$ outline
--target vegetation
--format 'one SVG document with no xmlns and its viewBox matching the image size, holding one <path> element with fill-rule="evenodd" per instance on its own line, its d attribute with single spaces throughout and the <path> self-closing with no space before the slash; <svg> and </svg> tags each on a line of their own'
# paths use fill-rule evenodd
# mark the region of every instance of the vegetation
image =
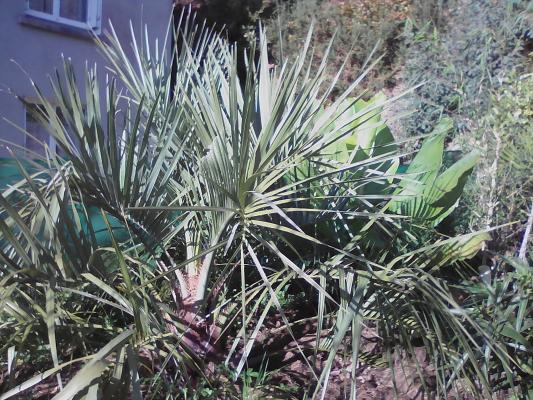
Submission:
<svg viewBox="0 0 533 400">
<path fill-rule="evenodd" d="M 183 7 L 190 7 L 194 10 L 198 17 L 203 20 L 213 28 L 220 31 L 229 41 L 238 43 L 242 45 L 248 41 L 255 37 L 257 24 L 260 18 L 265 18 L 273 13 L 277 0 L 201 0 L 175 0 L 174 3 L 178 6 L 175 11 L 175 15 L 178 19 Z"/>
<path fill-rule="evenodd" d="M 467 294 L 464 306 L 473 310 L 483 322 L 484 329 L 500 342 L 508 346 L 506 350 L 512 360 L 509 367 L 512 371 L 505 371 L 510 375 L 514 376 L 521 387 L 515 398 L 530 398 L 533 393 L 532 386 L 533 371 L 531 367 L 533 361 L 532 357 L 531 340 L 533 335 L 531 318 L 532 312 L 531 295 L 532 271 L 530 266 L 522 260 L 515 258 L 505 258 L 496 264 L 499 267 L 494 277 L 486 273 L 480 283 L 462 286 Z M 488 374 L 494 374 L 493 379 L 498 380 L 504 378 L 498 362 L 494 365 L 494 355 L 490 349 L 486 349 L 485 356 L 479 363 Z M 513 336 L 519 331 L 519 336 Z"/>
<path fill-rule="evenodd" d="M 435 113 L 423 107 L 401 126 L 410 133 L 395 138 L 383 114 L 396 99 L 368 92 L 384 85 L 382 77 L 395 72 L 400 55 L 372 59 L 377 34 L 391 48 L 418 54 L 404 65 L 407 78 L 418 68 L 431 74 L 443 64 L 429 68 L 418 49 L 438 42 L 437 53 L 450 43 L 439 34 L 445 27 L 445 5 L 382 0 L 362 3 L 363 16 L 350 0 L 333 9 L 317 1 L 286 4 L 275 19 L 282 25 L 278 65 L 274 67 L 267 32 L 261 30 L 246 50 L 213 30 L 202 29 L 186 11 L 176 22 L 177 45 L 151 46 L 148 35 L 132 36 L 135 57 L 130 58 L 113 30 L 97 42 L 113 75 L 104 88 L 99 87 L 96 68 L 77 78 L 68 60 L 51 85 L 56 98 L 47 99 L 36 89 L 43 108 L 34 108 L 35 118 L 47 127 L 62 151 L 23 160 L 12 154 L 21 178 L 0 192 L 0 306 L 1 400 L 18 397 L 171 399 L 358 398 L 362 390 L 359 376 L 365 368 L 391 371 L 391 395 L 405 399 L 413 390 L 428 398 L 533 398 L 532 253 L 527 250 L 531 207 L 531 74 L 501 66 L 507 79 L 486 89 L 486 101 L 459 108 L 481 113 L 480 126 L 468 141 L 459 127 L 465 112 Z M 488 156 L 496 148 L 498 153 L 491 186 L 482 190 Z M 486 143 L 458 155 L 447 151 L 450 133 L 457 143 Z M 444 235 L 442 225 L 460 215 L 472 223 L 451 226 L 461 234 Z M 437 104 L 432 89 L 412 87 L 402 97 L 412 102 L 423 92 Z M 339 42 L 330 44 L 329 35 L 339 23 L 352 28 L 338 31 Z M 320 15 L 313 31 L 305 28 L 308 13 Z M 519 227 L 492 228 L 515 219 L 524 221 Z M 473 91 L 458 97 L 457 104 L 467 104 Z M 484 83 L 465 78 L 466 86 Z M 353 49 L 344 65 L 345 48 Z M 493 236 L 501 246 L 487 244 Z M 501 135 L 486 140 L 487 132 Z M 391 19 L 391 6 L 399 11 Z"/>
<path fill-rule="evenodd" d="M 427 133 L 444 116 L 453 117 L 456 122 L 456 133 L 463 134 L 475 130 L 477 117 L 487 112 L 491 105 L 491 91 L 498 88 L 510 73 L 517 70 L 521 60 L 522 41 L 516 39 L 521 30 L 520 16 L 527 2 L 521 1 L 514 2 L 500 1 L 496 2 L 481 0 L 468 4 L 457 0 L 449 7 L 446 23 L 441 22 L 440 26 L 432 23 L 408 23 L 404 29 L 405 43 L 405 82 L 409 86 L 422 82 L 427 82 L 417 90 L 412 103 L 419 112 L 413 114 L 405 123 L 405 130 L 411 134 Z"/>
<path fill-rule="evenodd" d="M 531 168 L 530 146 L 524 130 L 529 129 L 526 115 L 531 112 L 528 90 L 529 74 L 527 66 L 531 57 L 527 51 L 531 11 L 526 1 L 492 2 L 479 0 L 467 5 L 457 0 L 451 8 L 444 24 L 407 24 L 405 31 L 405 80 L 409 86 L 421 81 L 426 82 L 408 102 L 419 111 L 402 122 L 402 130 L 408 134 L 422 134 L 430 131 L 441 118 L 450 116 L 454 121 L 454 129 L 450 138 L 449 148 L 454 151 L 477 148 L 483 152 L 482 163 L 476 172 L 476 178 L 467 187 L 464 206 L 456 217 L 456 229 L 461 232 L 499 225 L 512 221 L 526 222 L 532 190 L 521 170 Z M 522 228 L 511 227 L 499 231 L 491 245 L 494 250 L 513 254 L 523 232 Z"/>
<path fill-rule="evenodd" d="M 330 80 L 334 78 L 338 71 L 342 68 L 337 90 L 343 91 L 364 69 L 373 54 L 385 54 L 372 71 L 372 78 L 362 84 L 366 86 L 370 85 L 373 90 L 378 90 L 393 83 L 391 80 L 398 67 L 395 63 L 399 44 L 398 37 L 401 31 L 401 27 L 408 14 L 408 0 L 380 0 L 376 1 L 362 0 L 351 0 L 332 3 L 319 0 L 299 1 L 285 3 L 279 7 L 269 24 L 270 40 L 274 45 L 275 51 L 282 59 L 287 56 L 293 56 L 299 52 L 303 41 L 309 28 L 310 21 L 313 21 L 315 34 L 314 46 L 313 69 L 317 70 L 327 51 L 331 56 L 327 73 Z M 332 48 L 327 49 L 333 37 Z"/>
</svg>

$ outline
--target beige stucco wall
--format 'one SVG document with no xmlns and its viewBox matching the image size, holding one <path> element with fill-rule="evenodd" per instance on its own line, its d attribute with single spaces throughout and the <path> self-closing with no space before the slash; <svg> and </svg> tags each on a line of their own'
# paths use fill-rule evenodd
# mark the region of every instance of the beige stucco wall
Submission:
<svg viewBox="0 0 533 400">
<path fill-rule="evenodd" d="M 56 67 L 62 67 L 61 54 L 72 59 L 77 75 L 81 77 L 86 64 L 97 63 L 102 87 L 105 81 L 105 63 L 91 39 L 67 33 L 59 33 L 21 23 L 25 10 L 26 0 L 0 0 L 0 138 L 24 145 L 24 136 L 3 119 L 7 119 L 20 126 L 24 126 L 25 114 L 23 106 L 10 91 L 24 97 L 33 98 L 34 92 L 27 75 L 31 77 L 47 96 L 51 95 L 47 75 L 52 73 Z M 138 33 L 142 25 L 147 25 L 150 36 L 154 39 L 158 37 L 161 43 L 165 36 L 172 7 L 172 0 L 102 0 L 102 31 L 105 31 L 110 20 L 125 47 L 129 49 L 130 37 L 129 25 L 130 19 Z M 0 148 L 0 157 L 7 155 L 5 148 Z"/>
</svg>

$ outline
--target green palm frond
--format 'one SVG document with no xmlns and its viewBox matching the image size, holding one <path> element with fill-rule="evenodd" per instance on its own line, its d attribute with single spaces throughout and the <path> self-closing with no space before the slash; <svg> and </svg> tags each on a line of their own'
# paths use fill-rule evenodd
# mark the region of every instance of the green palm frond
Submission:
<svg viewBox="0 0 533 400">
<path fill-rule="evenodd" d="M 410 352 L 413 338 L 423 340 L 438 373 L 438 390 L 447 393 L 453 385 L 465 385 L 479 395 L 492 391 L 491 376 L 477 364 L 485 350 L 507 367 L 509 363 L 500 343 L 493 341 L 473 314 L 458 304 L 438 270 L 472 257 L 488 237 L 486 231 L 423 245 L 406 227 L 415 220 L 435 225 L 453 209 L 477 155 L 469 155 L 441 173 L 444 133 L 428 138 L 404 174 L 400 169 L 401 152 L 379 113 L 392 101 L 381 95 L 366 101 L 353 93 L 370 68 L 333 102 L 330 97 L 337 81 L 325 81 L 326 56 L 316 75 L 309 74 L 312 28 L 298 57 L 270 70 L 265 34 L 261 31 L 257 45 L 245 50 L 229 44 L 217 33 L 203 28 L 185 12 L 162 46 L 151 48 L 147 31 L 137 38 L 132 29 L 133 57 L 129 58 L 114 30 L 98 42 L 112 73 L 102 89 L 96 68 L 86 70 L 79 84 L 69 61 L 64 61 L 64 73 L 51 80 L 54 101 L 37 92 L 43 106 L 34 117 L 48 128 L 64 155 L 17 163 L 23 179 L 0 194 L 0 327 L 10 334 L 0 350 L 17 349 L 19 356 L 32 361 L 31 346 L 47 360 L 38 366 L 45 372 L 8 389 L 1 399 L 15 396 L 53 374 L 59 378 L 57 398 L 114 396 L 139 398 L 163 385 L 170 398 L 197 379 L 213 377 L 209 363 L 224 363 L 240 379 L 262 334 L 269 331 L 268 318 L 276 318 L 316 380 L 313 398 L 325 398 L 333 365 L 342 347 L 350 344 L 352 399 L 357 398 L 355 372 L 358 361 L 373 357 L 360 351 L 362 328 L 370 321 L 384 339 L 387 353 L 400 346 Z M 297 284 L 304 289 L 317 331 L 313 349 L 300 345 L 294 322 L 279 297 Z M 317 372 L 312 365 L 321 352 L 325 358 L 324 368 Z M 142 383 L 146 373 L 155 378 L 149 386 Z M 244 75 L 240 69 L 241 51 L 245 53 Z M 178 38 L 175 48 L 169 43 L 171 33 Z M 80 345 L 69 345 L 75 336 Z M 76 372 L 64 372 L 74 364 Z"/>
</svg>

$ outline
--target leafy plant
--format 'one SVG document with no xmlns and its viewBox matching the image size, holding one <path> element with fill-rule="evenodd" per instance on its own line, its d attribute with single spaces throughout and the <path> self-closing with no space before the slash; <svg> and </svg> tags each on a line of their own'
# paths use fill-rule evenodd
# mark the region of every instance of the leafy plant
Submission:
<svg viewBox="0 0 533 400">
<path fill-rule="evenodd" d="M 280 3 L 267 25 L 274 50 L 280 59 L 295 57 L 300 51 L 310 25 L 314 23 L 314 55 L 311 60 L 314 71 L 318 69 L 326 53 L 330 56 L 330 62 L 327 69 L 328 79 L 332 80 L 340 69 L 343 68 L 336 91 L 331 94 L 335 96 L 345 90 L 358 75 L 364 70 L 368 60 L 373 54 L 384 55 L 372 72 L 372 78 L 362 84 L 370 87 L 372 91 L 379 90 L 389 83 L 395 68 L 395 60 L 400 28 L 407 16 L 409 1 L 397 0 L 358 1 L 352 0 L 340 2 L 325 0 L 300 0 L 292 2 Z M 333 37 L 332 48 L 327 49 Z"/>
<path fill-rule="evenodd" d="M 134 55 L 130 60 L 113 30 L 99 44 L 114 76 L 100 89 L 95 70 L 86 70 L 81 92 L 69 61 L 52 85 L 55 98 L 49 101 L 36 90 L 43 107 L 35 112 L 66 155 L 64 159 L 48 152 L 31 173 L 19 162 L 23 179 L 0 194 L 0 275 L 0 323 L 4 332 L 1 347 L 8 355 L 8 379 L 1 400 L 27 393 L 48 378 L 58 381 L 49 388 L 60 399 L 84 396 L 88 398 L 202 396 L 218 395 L 216 364 L 225 364 L 238 380 L 249 367 L 251 352 L 261 333 L 268 333 L 267 318 L 276 318 L 315 380 L 313 398 L 325 398 L 334 362 L 347 343 L 352 367 L 349 396 L 356 398 L 355 367 L 359 361 L 362 326 L 371 320 L 382 337 L 387 361 L 400 348 L 412 351 L 412 339 L 422 340 L 435 367 L 438 394 L 445 394 L 455 385 L 480 396 L 492 394 L 493 382 L 477 365 L 483 349 L 493 350 L 495 362 L 509 363 L 503 348 L 455 299 L 438 270 L 472 257 L 488 237 L 486 231 L 421 245 L 403 222 L 411 217 L 435 220 L 453 207 L 472 160 L 461 161 L 433 179 L 440 169 L 441 149 L 438 145 L 426 157 L 427 145 L 407 175 L 397 170 L 401 154 L 379 116 L 388 99 L 361 102 L 350 97 L 368 71 L 330 102 L 337 80 L 328 80 L 325 59 L 315 75 L 308 68 L 311 31 L 300 54 L 271 71 L 265 33 L 258 40 L 259 62 L 255 60 L 255 47 L 247 53 L 247 70 L 243 81 L 238 76 L 237 49 L 212 31 L 199 28 L 192 17 L 184 14 L 178 24 L 179 50 L 146 46 L 150 38 L 132 36 Z M 291 317 L 277 297 L 292 285 L 306 288 L 317 339 L 311 349 L 304 347 Z M 422 201 L 391 211 L 400 194 L 420 177 Z M 33 347 L 51 353 L 35 375 L 32 368 L 24 369 L 16 360 L 34 360 Z M 109 245 L 97 241 L 91 210 L 98 209 L 107 229 Z M 344 233 L 345 241 L 332 240 L 326 221 Z M 116 236 L 113 220 L 129 233 L 124 239 Z M 319 354 L 324 361 L 321 371 L 312 366 Z M 222 396 L 235 396 L 230 384 Z M 440 143 L 437 135 L 425 143 Z"/>
<path fill-rule="evenodd" d="M 397 194 L 401 198 L 393 203 L 392 210 L 404 215 L 410 215 L 416 220 L 427 220 L 435 227 L 455 209 L 467 179 L 479 159 L 480 152 L 475 150 L 457 161 L 443 172 L 439 173 L 442 166 L 442 155 L 444 151 L 444 143 L 446 135 L 452 130 L 453 122 L 449 119 L 442 119 L 436 127 L 431 138 L 424 141 L 420 149 L 406 170 L 406 174 L 422 174 L 413 183 L 405 180 L 400 184 L 400 189 Z"/>
<path fill-rule="evenodd" d="M 494 363 L 494 354 L 489 348 L 485 349 L 481 365 L 484 372 L 487 376 L 494 375 L 501 391 L 514 384 L 521 387 L 520 393 L 526 398 L 531 398 L 533 391 L 533 348 L 531 344 L 533 337 L 533 319 L 532 289 L 533 275 L 531 266 L 522 260 L 515 258 L 503 258 L 493 270 L 488 269 L 477 284 L 469 282 L 460 287 L 465 293 L 464 308 L 472 310 L 486 331 L 506 345 L 510 360 L 505 375 L 499 362 Z"/>
<path fill-rule="evenodd" d="M 520 224 L 504 227 L 498 231 L 491 248 L 496 251 L 513 253 L 517 251 L 523 230 L 527 220 L 533 191 L 533 182 L 529 172 L 533 166 L 530 155 L 533 150 L 533 143 L 530 133 L 533 126 L 531 121 L 533 85 L 533 78 L 530 73 L 521 76 L 511 77 L 500 89 L 494 92 L 492 100 L 494 105 L 480 122 L 481 128 L 469 142 L 479 146 L 485 156 L 479 169 L 475 174 L 475 179 L 469 184 L 465 199 L 469 212 L 464 213 L 466 229 L 492 225 L 502 225 L 508 222 L 520 222 Z"/>
<path fill-rule="evenodd" d="M 176 9 L 175 13 L 178 18 L 183 9 L 190 7 L 194 9 L 198 17 L 203 20 L 211 27 L 219 31 L 231 42 L 235 42 L 242 46 L 255 37 L 255 34 L 260 18 L 264 18 L 271 14 L 275 6 L 275 2 L 271 0 L 182 0 L 175 0 L 174 2 Z"/>
<path fill-rule="evenodd" d="M 517 69 L 522 59 L 521 50 L 524 43 L 516 36 L 520 26 L 520 16 L 526 5 L 527 1 L 498 1 L 476 0 L 468 3 L 450 2 L 444 7 L 443 13 L 447 13 L 446 24 L 433 23 L 423 24 L 409 23 L 405 25 L 402 54 L 405 60 L 403 78 L 408 86 L 424 82 L 425 84 L 416 90 L 409 106 L 419 111 L 403 122 L 403 127 L 407 134 L 415 135 L 429 133 L 443 116 L 454 118 L 457 133 L 468 134 L 477 128 L 476 121 L 486 112 L 491 105 L 490 99 L 492 90 L 498 87 L 507 74 Z"/>
</svg>

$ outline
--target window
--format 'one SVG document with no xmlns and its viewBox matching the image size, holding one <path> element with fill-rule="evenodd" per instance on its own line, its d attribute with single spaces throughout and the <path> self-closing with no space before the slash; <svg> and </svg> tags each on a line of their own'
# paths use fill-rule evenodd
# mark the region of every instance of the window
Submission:
<svg viewBox="0 0 533 400">
<path fill-rule="evenodd" d="M 38 104 L 31 104 L 26 106 L 25 111 L 25 129 L 31 136 L 25 134 L 25 147 L 28 151 L 29 156 L 32 157 L 36 154 L 45 155 L 45 147 L 48 147 L 49 151 L 64 157 L 64 153 L 59 148 L 55 140 L 48 132 L 46 127 L 34 117 L 34 114 L 43 107 Z"/>
<path fill-rule="evenodd" d="M 26 14 L 32 16 L 61 24 L 68 25 L 80 28 L 99 31 L 101 16 L 101 0 L 27 0 L 27 7 Z"/>
</svg>

